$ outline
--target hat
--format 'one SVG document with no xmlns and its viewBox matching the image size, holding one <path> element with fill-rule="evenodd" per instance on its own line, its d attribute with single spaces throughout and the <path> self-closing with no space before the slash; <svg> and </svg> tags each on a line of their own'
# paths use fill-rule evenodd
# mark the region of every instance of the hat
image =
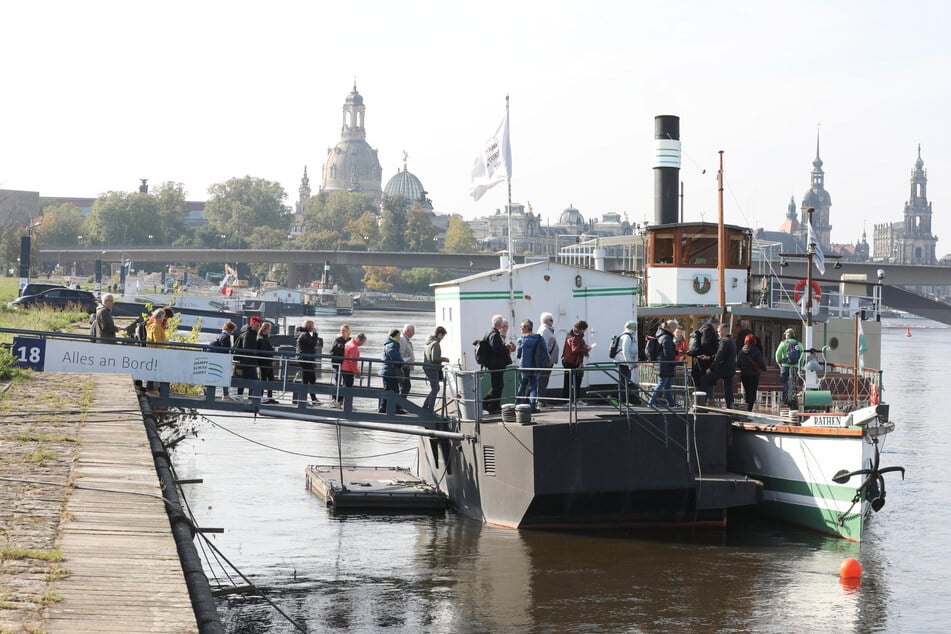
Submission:
<svg viewBox="0 0 951 634">
<path fill-rule="evenodd" d="M 262 319 L 258 316 L 255 315 L 250 318 L 249 322 L 251 325 L 258 324 L 262 322 Z"/>
<path fill-rule="evenodd" d="M 625 324 L 625 328 L 628 329 L 636 329 L 636 321 L 632 320 L 628 320 Z"/>
<path fill-rule="evenodd" d="M 786 337 L 794 337 L 795 335 L 795 331 L 791 328 L 789 328 L 785 330 L 784 335 Z"/>
<path fill-rule="evenodd" d="M 747 334 L 745 338 L 744 339 L 744 345 L 754 345 L 756 341 L 756 337 L 752 334 Z"/>
</svg>

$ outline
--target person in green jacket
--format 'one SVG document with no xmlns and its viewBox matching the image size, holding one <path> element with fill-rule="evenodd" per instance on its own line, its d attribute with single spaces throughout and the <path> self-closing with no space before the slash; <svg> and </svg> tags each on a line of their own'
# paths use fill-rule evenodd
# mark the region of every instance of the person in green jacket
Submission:
<svg viewBox="0 0 951 634">
<path fill-rule="evenodd" d="M 781 366 L 782 397 L 785 402 L 789 394 L 796 392 L 795 378 L 796 374 L 793 370 L 802 367 L 804 357 L 802 344 L 795 337 L 795 331 L 791 327 L 784 332 L 784 339 L 777 348 L 775 354 L 775 362 Z"/>
</svg>

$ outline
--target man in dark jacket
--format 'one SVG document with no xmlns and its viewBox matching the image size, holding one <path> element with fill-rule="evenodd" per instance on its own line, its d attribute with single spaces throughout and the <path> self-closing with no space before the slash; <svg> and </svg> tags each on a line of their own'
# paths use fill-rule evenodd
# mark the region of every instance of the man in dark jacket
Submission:
<svg viewBox="0 0 951 634">
<path fill-rule="evenodd" d="M 675 401 L 672 391 L 672 382 L 675 375 L 676 364 L 675 359 L 677 353 L 673 338 L 673 331 L 680 326 L 674 318 L 662 323 L 655 334 L 659 348 L 659 352 L 657 360 L 658 382 L 649 401 L 649 407 L 656 407 L 658 397 L 663 393 L 669 407 L 675 407 Z"/>
<path fill-rule="evenodd" d="M 257 351 L 258 347 L 257 340 L 257 335 L 262 319 L 256 315 L 250 318 L 249 323 L 243 326 L 234 342 L 232 350 L 235 354 L 237 377 L 244 379 L 258 380 Z M 243 395 L 244 388 L 239 386 L 236 391 L 239 396 Z M 244 355 L 240 354 L 245 351 Z"/>
<path fill-rule="evenodd" d="M 724 403 L 728 409 L 733 409 L 733 383 L 735 378 L 737 349 L 730 335 L 729 325 L 724 324 L 719 326 L 719 342 L 717 350 L 712 359 L 710 367 L 701 381 L 701 388 L 712 398 L 716 388 L 716 384 L 719 379 L 723 379 Z"/>
<path fill-rule="evenodd" d="M 711 318 L 707 323 L 700 327 L 699 331 L 700 335 L 700 350 L 694 355 L 694 361 L 692 367 L 692 375 L 695 386 L 699 388 L 704 377 L 711 366 L 713 357 L 716 353 L 719 345 L 717 331 L 719 324 L 719 320 L 715 318 Z"/>
<path fill-rule="evenodd" d="M 492 328 L 486 335 L 491 351 L 487 362 L 483 367 L 490 371 L 490 381 L 491 387 L 488 393 L 483 397 L 483 406 L 488 413 L 497 414 L 501 409 L 501 398 L 504 381 L 504 370 L 511 362 L 511 349 L 505 342 L 501 332 L 504 319 L 501 315 L 494 315 L 492 319 Z"/>
</svg>

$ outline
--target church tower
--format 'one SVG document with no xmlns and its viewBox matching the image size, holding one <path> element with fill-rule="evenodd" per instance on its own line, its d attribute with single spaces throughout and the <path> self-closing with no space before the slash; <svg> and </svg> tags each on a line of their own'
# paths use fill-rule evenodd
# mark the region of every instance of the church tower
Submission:
<svg viewBox="0 0 951 634">
<path fill-rule="evenodd" d="M 305 204 L 311 196 L 311 192 L 310 183 L 307 171 L 307 167 L 305 165 L 303 175 L 299 189 L 299 197 L 295 207 L 295 212 L 299 214 L 303 213 Z"/>
<path fill-rule="evenodd" d="M 371 194 L 378 200 L 382 193 L 382 171 L 376 150 L 370 147 L 366 140 L 365 115 L 365 104 L 354 82 L 353 90 L 347 97 L 343 106 L 343 118 L 340 142 L 328 151 L 323 173 L 321 191 L 341 190 Z"/>
<path fill-rule="evenodd" d="M 903 233 L 898 260 L 903 263 L 932 265 L 937 263 L 935 253 L 937 238 L 932 233 L 932 206 L 927 197 L 927 173 L 923 167 L 924 163 L 921 157 L 921 149 L 919 143 L 917 160 L 911 173 L 910 184 L 910 195 L 904 206 Z"/>
<path fill-rule="evenodd" d="M 813 162 L 813 169 L 811 173 L 811 186 L 804 196 L 801 207 L 803 219 L 807 217 L 806 210 L 810 207 L 814 209 L 813 220 L 813 226 L 820 244 L 827 252 L 831 243 L 831 228 L 830 219 L 831 197 L 824 187 L 824 173 L 822 169 L 823 162 L 820 157 L 819 135 L 817 131 L 816 156 Z M 803 245 L 808 243 L 806 234 L 807 230 L 803 225 L 800 238 Z"/>
</svg>

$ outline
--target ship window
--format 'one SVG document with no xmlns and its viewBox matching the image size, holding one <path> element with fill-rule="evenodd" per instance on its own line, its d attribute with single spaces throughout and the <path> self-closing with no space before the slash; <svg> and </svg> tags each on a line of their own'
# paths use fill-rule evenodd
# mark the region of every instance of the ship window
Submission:
<svg viewBox="0 0 951 634">
<path fill-rule="evenodd" d="M 653 264 L 674 264 L 674 235 L 671 233 L 653 233 Z"/>
<path fill-rule="evenodd" d="M 717 236 L 704 233 L 698 233 L 696 234 L 685 234 L 682 239 L 682 263 L 687 266 L 717 266 L 718 251 Z"/>
<path fill-rule="evenodd" d="M 749 265 L 749 255 L 748 242 L 745 235 L 737 235 L 735 234 L 730 236 L 729 245 L 729 251 L 727 259 L 730 266 L 739 267 L 745 267 Z"/>
</svg>

